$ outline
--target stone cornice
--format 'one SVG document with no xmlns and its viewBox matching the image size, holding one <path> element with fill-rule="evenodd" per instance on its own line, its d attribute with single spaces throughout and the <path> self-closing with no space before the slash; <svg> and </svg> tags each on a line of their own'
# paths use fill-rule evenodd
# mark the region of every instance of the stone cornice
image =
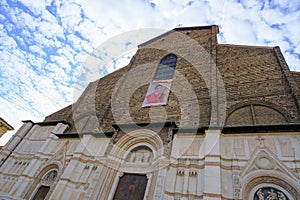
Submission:
<svg viewBox="0 0 300 200">
<path fill-rule="evenodd" d="M 26 123 L 32 123 L 34 125 L 47 126 L 51 126 L 59 124 L 57 123 L 62 123 L 68 125 L 70 125 L 67 121 L 63 120 L 55 120 L 51 121 L 39 122 L 34 122 L 30 120 L 24 120 L 21 122 Z"/>
<path fill-rule="evenodd" d="M 171 121 L 167 121 L 165 122 L 148 122 L 136 123 L 120 124 L 115 124 L 111 125 L 116 129 L 123 128 L 136 128 L 134 127 L 139 126 L 140 128 L 144 128 L 146 126 L 151 128 L 160 127 L 170 127 L 177 128 L 177 126 L 175 122 Z"/>
<path fill-rule="evenodd" d="M 115 131 L 112 131 L 108 132 L 91 132 L 75 133 L 59 134 L 53 134 L 55 135 L 59 138 L 61 139 L 66 138 L 79 138 L 84 136 L 85 135 L 91 135 L 96 138 L 111 138 L 113 136 L 114 132 Z"/>
<path fill-rule="evenodd" d="M 276 124 L 258 125 L 228 126 L 221 127 L 215 126 L 214 127 L 208 126 L 202 126 L 198 128 L 194 127 L 188 128 L 173 128 L 174 135 L 175 134 L 191 134 L 204 135 L 206 130 L 221 130 L 222 134 L 232 134 L 253 133 L 276 133 L 281 132 L 279 133 L 286 132 L 300 132 L 300 124 L 298 123 L 293 123 L 291 124 Z"/>
</svg>

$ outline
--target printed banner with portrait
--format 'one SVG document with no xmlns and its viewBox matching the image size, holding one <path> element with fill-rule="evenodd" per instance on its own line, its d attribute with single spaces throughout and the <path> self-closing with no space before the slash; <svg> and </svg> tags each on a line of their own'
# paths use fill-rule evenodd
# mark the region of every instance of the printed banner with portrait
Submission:
<svg viewBox="0 0 300 200">
<path fill-rule="evenodd" d="M 150 83 L 150 84 L 144 100 L 142 107 L 148 107 L 155 106 L 166 105 L 168 100 L 168 97 L 170 89 L 171 83 L 169 82 L 154 82 Z"/>
</svg>

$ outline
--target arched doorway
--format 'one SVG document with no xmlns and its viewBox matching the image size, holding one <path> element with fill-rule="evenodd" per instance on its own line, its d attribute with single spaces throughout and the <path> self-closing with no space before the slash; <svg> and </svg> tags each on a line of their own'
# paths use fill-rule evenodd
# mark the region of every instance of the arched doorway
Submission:
<svg viewBox="0 0 300 200">
<path fill-rule="evenodd" d="M 55 169 L 52 168 L 42 175 L 41 179 L 37 182 L 39 183 L 35 183 L 36 187 L 35 191 L 33 193 L 32 198 L 29 199 L 36 200 L 44 200 L 48 194 L 51 188 L 51 186 L 53 186 L 58 176 L 58 171 L 55 167 Z"/>
</svg>

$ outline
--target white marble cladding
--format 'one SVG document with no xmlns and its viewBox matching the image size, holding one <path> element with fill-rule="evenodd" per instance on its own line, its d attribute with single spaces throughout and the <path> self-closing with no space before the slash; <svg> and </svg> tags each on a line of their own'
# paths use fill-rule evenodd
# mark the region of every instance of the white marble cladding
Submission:
<svg viewBox="0 0 300 200">
<path fill-rule="evenodd" d="M 259 184 L 263 184 L 266 188 L 270 183 L 274 188 L 276 184 L 287 196 L 297 199 L 297 194 L 300 190 L 299 182 L 300 162 L 300 132 L 276 133 L 255 133 L 224 134 L 217 130 L 209 130 L 201 135 L 175 134 L 172 143 L 171 154 L 169 158 L 165 157 L 163 152 L 166 147 L 153 131 L 143 130 L 141 134 L 137 129 L 121 139 L 117 146 L 110 148 L 112 144 L 110 138 L 96 138 L 91 135 L 85 135 L 81 138 L 70 138 L 60 139 L 52 133 L 62 133 L 67 126 L 60 124 L 49 126 L 43 126 L 27 122 L 21 128 L 1 151 L 0 184 L 0 199 L 30 199 L 41 185 L 47 185 L 51 188 L 45 199 L 112 199 L 120 178 L 124 173 L 137 174 L 146 174 L 148 183 L 144 199 L 245 199 L 247 191 L 251 191 Z M 41 177 L 51 169 L 57 170 L 58 176 L 52 183 L 41 182 Z M 255 179 L 261 180 L 256 184 Z"/>
</svg>

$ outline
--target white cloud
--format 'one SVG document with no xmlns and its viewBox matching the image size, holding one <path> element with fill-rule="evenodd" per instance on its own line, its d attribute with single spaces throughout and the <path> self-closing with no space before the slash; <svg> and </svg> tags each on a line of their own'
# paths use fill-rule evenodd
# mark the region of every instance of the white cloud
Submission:
<svg viewBox="0 0 300 200">
<path fill-rule="evenodd" d="M 237 44 L 251 44 L 255 45 L 257 40 L 256 41 L 256 36 L 254 30 L 253 32 L 253 27 L 251 22 L 247 21 L 243 21 L 236 19 L 232 18 L 232 19 L 225 21 L 227 22 L 222 25 L 222 28 L 224 32 L 224 38 L 226 41 L 230 41 L 230 43 Z"/>
<path fill-rule="evenodd" d="M 81 13 L 81 9 L 80 5 L 76 4 L 73 2 L 68 1 L 64 1 L 58 8 L 57 10 L 57 14 L 60 16 L 61 22 L 64 28 L 65 28 L 72 31 L 74 26 L 78 25 L 81 20 L 82 20 Z"/>
<path fill-rule="evenodd" d="M 277 29 L 272 28 L 265 23 L 265 21 L 260 21 L 255 23 L 255 28 L 257 29 L 256 33 L 257 39 L 260 44 L 262 44 L 267 41 L 278 41 L 283 40 L 283 35 L 282 31 L 281 31 Z"/>
<path fill-rule="evenodd" d="M 291 12 L 298 11 L 300 8 L 300 2 L 298 1 L 282 0 L 274 0 L 269 2 L 273 6 L 279 7 L 284 10 Z"/>
<path fill-rule="evenodd" d="M 44 9 L 46 5 L 44 0 L 37 0 L 33 1 L 29 0 L 21 0 L 23 1 L 19 1 L 26 6 L 29 10 L 37 15 L 38 15 L 42 14 Z"/>
<path fill-rule="evenodd" d="M 294 71 L 298 70 L 299 72 L 299 68 L 294 67 L 294 66 L 298 66 L 298 67 L 300 66 L 299 55 L 292 54 L 288 52 L 286 53 L 285 54 L 285 59 L 288 59 L 289 60 L 289 64 L 293 67 L 289 67 L 292 69 L 290 70 L 296 70 Z"/>
</svg>

